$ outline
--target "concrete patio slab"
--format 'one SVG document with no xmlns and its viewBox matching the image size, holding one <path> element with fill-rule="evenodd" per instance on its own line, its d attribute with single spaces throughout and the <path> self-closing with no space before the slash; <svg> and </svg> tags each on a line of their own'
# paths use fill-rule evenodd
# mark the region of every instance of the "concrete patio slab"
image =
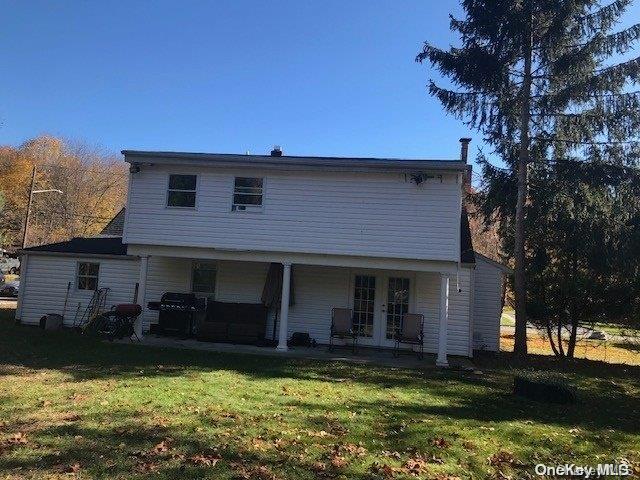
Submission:
<svg viewBox="0 0 640 480">
<path fill-rule="evenodd" d="M 335 361 L 414 369 L 437 368 L 435 364 L 436 356 L 431 354 L 425 354 L 422 360 L 418 359 L 416 354 L 407 352 L 402 353 L 398 358 L 393 357 L 392 350 L 367 347 L 359 347 L 358 352 L 354 355 L 348 347 L 336 347 L 333 352 L 329 352 L 326 345 L 320 345 L 314 348 L 308 347 L 291 347 L 285 352 L 279 351 L 272 347 L 205 342 L 190 338 L 169 337 L 150 334 L 144 336 L 140 344 L 153 347 L 186 349 L 206 351 L 220 353 L 230 353 L 292 358 L 301 358 L 328 361 Z M 475 369 L 471 358 L 450 356 L 449 360 L 450 368 Z M 119 341 L 119 343 L 130 343 L 129 339 Z"/>
</svg>

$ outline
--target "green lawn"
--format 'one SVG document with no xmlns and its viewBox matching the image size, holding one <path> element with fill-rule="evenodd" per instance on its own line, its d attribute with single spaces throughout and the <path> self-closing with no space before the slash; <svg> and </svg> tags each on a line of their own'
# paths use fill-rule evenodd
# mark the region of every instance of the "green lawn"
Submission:
<svg viewBox="0 0 640 480">
<path fill-rule="evenodd" d="M 8 318 L 12 311 L 5 310 L 0 326 L 0 478 L 204 478 L 275 479 L 356 478 L 505 478 L 533 477 L 533 466 L 538 463 L 572 463 L 593 465 L 625 458 L 640 465 L 640 367 L 616 366 L 582 360 L 562 366 L 545 357 L 532 358 L 532 366 L 563 371 L 581 391 L 579 405 L 567 407 L 534 403 L 510 395 L 514 371 L 503 357 L 479 359 L 484 375 L 430 368 L 419 371 L 253 356 L 246 356 L 101 343 L 69 333 L 47 333 L 25 327 L 15 327 Z"/>
</svg>

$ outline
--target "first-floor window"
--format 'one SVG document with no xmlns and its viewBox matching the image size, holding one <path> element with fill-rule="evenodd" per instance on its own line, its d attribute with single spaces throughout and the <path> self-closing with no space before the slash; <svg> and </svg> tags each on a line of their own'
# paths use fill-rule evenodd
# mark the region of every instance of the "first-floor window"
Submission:
<svg viewBox="0 0 640 480">
<path fill-rule="evenodd" d="M 192 282 L 192 291 L 195 293 L 215 294 L 216 277 L 216 264 L 213 262 L 197 261 L 193 263 Z"/>
<path fill-rule="evenodd" d="M 98 286 L 99 272 L 99 263 L 87 262 L 79 262 L 77 269 L 77 290 L 97 290 Z"/>
</svg>

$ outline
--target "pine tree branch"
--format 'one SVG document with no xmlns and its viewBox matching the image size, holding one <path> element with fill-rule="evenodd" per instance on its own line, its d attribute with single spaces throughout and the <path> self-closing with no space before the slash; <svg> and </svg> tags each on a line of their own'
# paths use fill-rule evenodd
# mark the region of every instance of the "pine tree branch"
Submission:
<svg viewBox="0 0 640 480">
<path fill-rule="evenodd" d="M 580 33 L 583 35 L 589 35 L 601 31 L 607 31 L 620 17 L 631 3 L 631 0 L 616 0 L 586 15 L 580 17 L 575 20 L 580 29 Z"/>
<path fill-rule="evenodd" d="M 565 51 L 572 51 L 574 55 L 579 51 L 587 48 L 590 52 L 599 48 L 598 54 L 608 56 L 614 53 L 623 54 L 629 51 L 633 43 L 640 39 L 640 24 L 635 24 L 621 31 L 612 33 L 608 35 L 603 35 L 601 31 L 597 31 L 593 37 L 586 41 L 579 43 L 562 45 L 561 49 Z M 536 52 L 546 49 L 547 45 L 541 45 L 534 48 Z"/>
<path fill-rule="evenodd" d="M 640 56 L 628 61 L 607 67 L 601 69 L 589 77 L 567 85 L 555 93 L 546 96 L 547 99 L 545 107 L 550 110 L 556 110 L 568 105 L 573 102 L 580 102 L 580 98 L 587 98 L 605 93 L 615 93 L 625 87 L 628 80 L 635 82 L 640 80 Z"/>
<path fill-rule="evenodd" d="M 549 143 L 555 143 L 555 142 L 568 144 L 571 145 L 636 145 L 640 146 L 640 140 L 612 141 L 579 141 L 563 138 L 558 138 L 554 136 L 545 137 L 533 136 L 532 140 Z"/>
<path fill-rule="evenodd" d="M 609 93 L 597 93 L 589 95 L 585 95 L 583 98 L 585 102 L 592 100 L 600 99 L 615 98 L 619 98 L 627 96 L 640 96 L 640 91 L 633 91 L 631 92 Z M 549 98 L 553 96 L 553 94 L 536 94 L 531 96 L 531 98 Z"/>
</svg>

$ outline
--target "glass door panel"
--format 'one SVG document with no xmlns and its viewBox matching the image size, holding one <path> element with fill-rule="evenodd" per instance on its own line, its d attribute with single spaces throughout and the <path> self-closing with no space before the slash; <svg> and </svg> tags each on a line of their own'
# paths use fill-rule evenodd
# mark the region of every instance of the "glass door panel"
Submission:
<svg viewBox="0 0 640 480">
<path fill-rule="evenodd" d="M 386 314 L 386 339 L 392 339 L 397 328 L 400 328 L 403 315 L 409 312 L 409 303 L 410 279 L 406 278 L 390 277 L 388 279 Z"/>
<path fill-rule="evenodd" d="M 353 327 L 360 337 L 372 337 L 373 335 L 375 308 L 376 277 L 368 275 L 356 275 L 354 289 L 354 314 Z"/>
</svg>

